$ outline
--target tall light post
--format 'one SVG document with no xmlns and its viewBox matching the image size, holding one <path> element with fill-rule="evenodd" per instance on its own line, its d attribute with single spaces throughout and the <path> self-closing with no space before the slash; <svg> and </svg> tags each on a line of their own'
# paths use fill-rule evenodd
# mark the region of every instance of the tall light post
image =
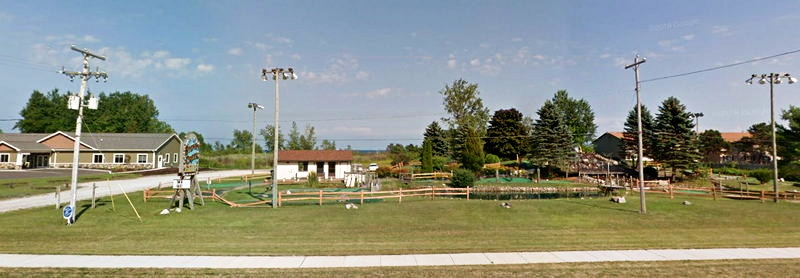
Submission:
<svg viewBox="0 0 800 278">
<path fill-rule="evenodd" d="M 690 114 L 694 117 L 696 124 L 696 135 L 699 136 L 699 129 L 700 131 L 699 124 L 699 118 L 704 116 L 704 114 L 702 113 L 694 113 Z"/>
<path fill-rule="evenodd" d="M 252 139 L 252 144 L 251 165 L 251 176 L 254 176 L 255 156 L 255 145 L 256 118 L 256 114 L 257 110 L 263 110 L 264 106 L 256 103 L 250 102 L 252 103 L 248 103 L 248 108 L 254 109 L 253 110 L 253 118 Z"/>
<path fill-rule="evenodd" d="M 79 77 L 81 81 L 80 89 L 77 96 L 70 96 L 68 103 L 68 109 L 78 110 L 73 148 L 73 158 L 71 178 L 71 191 L 72 197 L 69 206 L 64 209 L 63 215 L 67 220 L 68 225 L 75 223 L 77 195 L 77 184 L 79 160 L 81 130 L 83 118 L 83 108 L 86 107 L 93 110 L 98 108 L 98 102 L 96 98 L 90 97 L 88 103 L 84 104 L 84 97 L 88 80 L 93 77 L 99 82 L 99 78 L 104 78 L 106 81 L 108 77 L 107 73 L 97 71 L 91 72 L 89 66 L 89 58 L 96 58 L 104 61 L 107 58 L 92 53 L 86 49 L 80 49 L 72 45 L 71 49 L 83 55 L 83 68 L 81 72 L 65 71 L 62 69 L 61 73 L 68 76 L 72 81 L 75 77 Z"/>
<path fill-rule="evenodd" d="M 286 69 L 280 68 L 274 68 L 272 69 L 262 69 L 262 80 L 267 81 L 271 79 L 275 81 L 275 106 L 274 129 L 273 138 L 274 136 L 273 155 L 273 171 L 271 176 L 272 180 L 272 207 L 277 209 L 277 194 L 278 192 L 277 175 L 278 158 L 279 146 L 279 86 L 280 80 L 294 80 L 298 78 L 293 69 L 291 68 Z"/>
<path fill-rule="evenodd" d="M 774 105 L 774 84 L 781 84 L 783 79 L 787 80 L 789 84 L 797 83 L 797 79 L 791 76 L 787 73 L 779 74 L 781 73 L 771 73 L 767 74 L 760 74 L 762 75 L 752 74 L 751 77 L 745 82 L 748 84 L 752 84 L 755 78 L 760 77 L 759 84 L 765 84 L 769 83 L 770 87 L 770 101 L 771 117 L 772 139 L 772 151 L 773 173 L 773 188 L 775 195 L 774 202 L 778 202 L 779 197 L 778 188 L 778 171 L 776 135 L 775 110 Z"/>
<path fill-rule="evenodd" d="M 639 179 L 640 201 L 640 214 L 646 214 L 646 207 L 644 187 L 643 158 L 643 134 L 641 117 L 642 113 L 641 110 L 640 93 L 639 70 L 640 65 L 646 62 L 645 58 L 641 58 L 637 54 L 633 63 L 626 66 L 625 69 L 633 68 L 635 73 L 635 87 L 637 106 L 638 139 L 638 165 Z"/>
</svg>

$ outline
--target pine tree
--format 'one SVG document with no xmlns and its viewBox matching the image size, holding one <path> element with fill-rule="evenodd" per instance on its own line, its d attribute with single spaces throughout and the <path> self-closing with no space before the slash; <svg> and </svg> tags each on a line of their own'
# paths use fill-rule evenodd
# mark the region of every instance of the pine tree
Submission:
<svg viewBox="0 0 800 278">
<path fill-rule="evenodd" d="M 488 153 L 493 154 L 506 159 L 516 159 L 525 152 L 528 131 L 527 127 L 523 124 L 523 115 L 517 110 L 513 108 L 497 110 L 490 121 L 487 131 L 487 136 L 485 148 Z"/>
<path fill-rule="evenodd" d="M 423 149 L 421 157 L 422 171 L 426 173 L 432 172 L 433 170 L 433 158 L 432 160 L 433 152 L 432 144 L 430 141 L 426 140 L 424 141 L 423 142 Z"/>
<path fill-rule="evenodd" d="M 552 101 L 547 100 L 537 113 L 538 117 L 535 122 L 533 128 L 531 142 L 531 159 L 539 165 L 543 165 L 547 164 L 565 169 L 565 168 L 574 155 L 572 136 L 569 129 L 561 115 Z"/>
<path fill-rule="evenodd" d="M 484 160 L 483 143 L 479 134 L 479 131 L 470 129 L 466 129 L 464 133 L 464 141 L 463 148 L 460 160 L 464 168 L 469 170 L 473 172 L 477 172 L 483 168 Z"/>
<path fill-rule="evenodd" d="M 677 169 L 687 169 L 695 166 L 700 156 L 697 148 L 693 129 L 694 127 L 691 114 L 687 111 L 685 106 L 675 97 L 670 97 L 662 102 L 655 120 L 655 148 L 652 153 L 653 158 L 672 168 L 673 178 Z"/>
<path fill-rule="evenodd" d="M 448 147 L 447 136 L 445 132 L 436 121 L 434 121 L 426 127 L 424 135 L 424 140 L 430 142 L 432 147 L 433 155 L 440 156 L 448 156 Z"/>
<path fill-rule="evenodd" d="M 629 157 L 633 157 L 638 156 L 638 124 L 636 106 L 629 113 L 624 125 L 623 140 L 623 149 Z M 654 121 L 652 116 L 646 106 L 642 105 L 642 128 L 644 136 L 643 139 L 643 154 L 647 157 L 651 157 L 655 141 L 654 136 Z M 638 160 L 636 162 L 638 166 Z"/>
</svg>

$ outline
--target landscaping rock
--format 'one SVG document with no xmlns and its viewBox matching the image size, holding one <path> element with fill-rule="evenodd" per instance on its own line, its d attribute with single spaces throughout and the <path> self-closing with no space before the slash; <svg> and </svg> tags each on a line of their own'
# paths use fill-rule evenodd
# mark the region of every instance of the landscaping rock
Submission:
<svg viewBox="0 0 800 278">
<path fill-rule="evenodd" d="M 689 201 L 683 201 L 682 204 L 684 205 L 688 205 L 686 206 L 691 205 L 693 204 Z"/>
<path fill-rule="evenodd" d="M 609 200 L 616 203 L 626 203 L 626 200 L 624 196 L 614 196 Z"/>
<path fill-rule="evenodd" d="M 358 206 L 352 203 L 347 203 L 346 205 L 345 203 L 345 208 L 349 210 L 350 209 L 358 209 Z"/>
<path fill-rule="evenodd" d="M 511 208 L 511 204 L 507 202 L 504 202 L 500 204 L 500 206 L 508 209 L 509 208 Z"/>
<path fill-rule="evenodd" d="M 166 215 L 170 213 L 168 209 L 164 209 L 159 213 L 162 215 Z"/>
</svg>

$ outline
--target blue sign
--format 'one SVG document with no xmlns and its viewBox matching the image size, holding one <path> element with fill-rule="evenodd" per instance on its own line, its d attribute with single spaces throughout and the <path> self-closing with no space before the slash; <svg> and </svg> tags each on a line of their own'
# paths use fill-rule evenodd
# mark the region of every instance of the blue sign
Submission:
<svg viewBox="0 0 800 278">
<path fill-rule="evenodd" d="M 74 211 L 73 207 L 68 205 L 69 206 L 65 206 L 63 210 L 63 218 L 66 219 L 71 219 L 74 212 Z"/>
</svg>

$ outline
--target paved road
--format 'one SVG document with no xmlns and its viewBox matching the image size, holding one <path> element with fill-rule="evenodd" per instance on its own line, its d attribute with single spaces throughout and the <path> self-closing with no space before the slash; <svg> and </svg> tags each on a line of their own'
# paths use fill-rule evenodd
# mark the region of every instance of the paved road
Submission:
<svg viewBox="0 0 800 278">
<path fill-rule="evenodd" d="M 541 252 L 482 253 L 400 255 L 351 256 L 115 256 L 93 255 L 46 255 L 0 254 L 0 267 L 70 267 L 93 268 L 293 268 L 411 266 L 439 266 L 462 265 L 561 263 L 578 262 L 658 261 L 709 260 L 749 259 L 785 259 L 800 258 L 800 248 L 739 248 L 737 249 L 668 249 L 634 250 L 581 251 Z"/>
<path fill-rule="evenodd" d="M 167 183 L 172 181 L 176 177 L 175 173 L 166 175 L 149 176 L 126 180 L 113 180 L 109 182 L 96 182 L 99 189 L 96 191 L 97 197 L 107 196 L 111 194 L 121 194 L 120 186 L 126 192 L 134 192 L 155 187 L 160 183 Z M 21 198 L 5 200 L 0 201 L 0 213 L 16 210 L 30 208 L 55 205 L 54 193 L 52 193 Z M 215 178 L 218 177 L 237 176 L 250 174 L 250 170 L 227 170 L 221 171 L 201 172 L 198 176 L 201 181 L 209 177 Z M 77 197 L 78 200 L 87 200 L 91 199 L 92 190 L 91 186 L 92 182 L 78 184 Z M 70 201 L 71 195 L 69 190 L 61 191 L 61 201 L 67 203 Z M 255 171 L 258 173 L 266 171 Z M 109 193 L 109 184 L 111 188 Z"/>
<path fill-rule="evenodd" d="M 4 170 L 0 171 L 0 180 L 7 179 L 32 178 L 51 177 L 67 177 L 71 176 L 71 169 L 40 168 L 42 169 L 14 170 Z M 105 170 L 79 169 L 79 176 L 98 174 L 109 173 Z"/>
</svg>

